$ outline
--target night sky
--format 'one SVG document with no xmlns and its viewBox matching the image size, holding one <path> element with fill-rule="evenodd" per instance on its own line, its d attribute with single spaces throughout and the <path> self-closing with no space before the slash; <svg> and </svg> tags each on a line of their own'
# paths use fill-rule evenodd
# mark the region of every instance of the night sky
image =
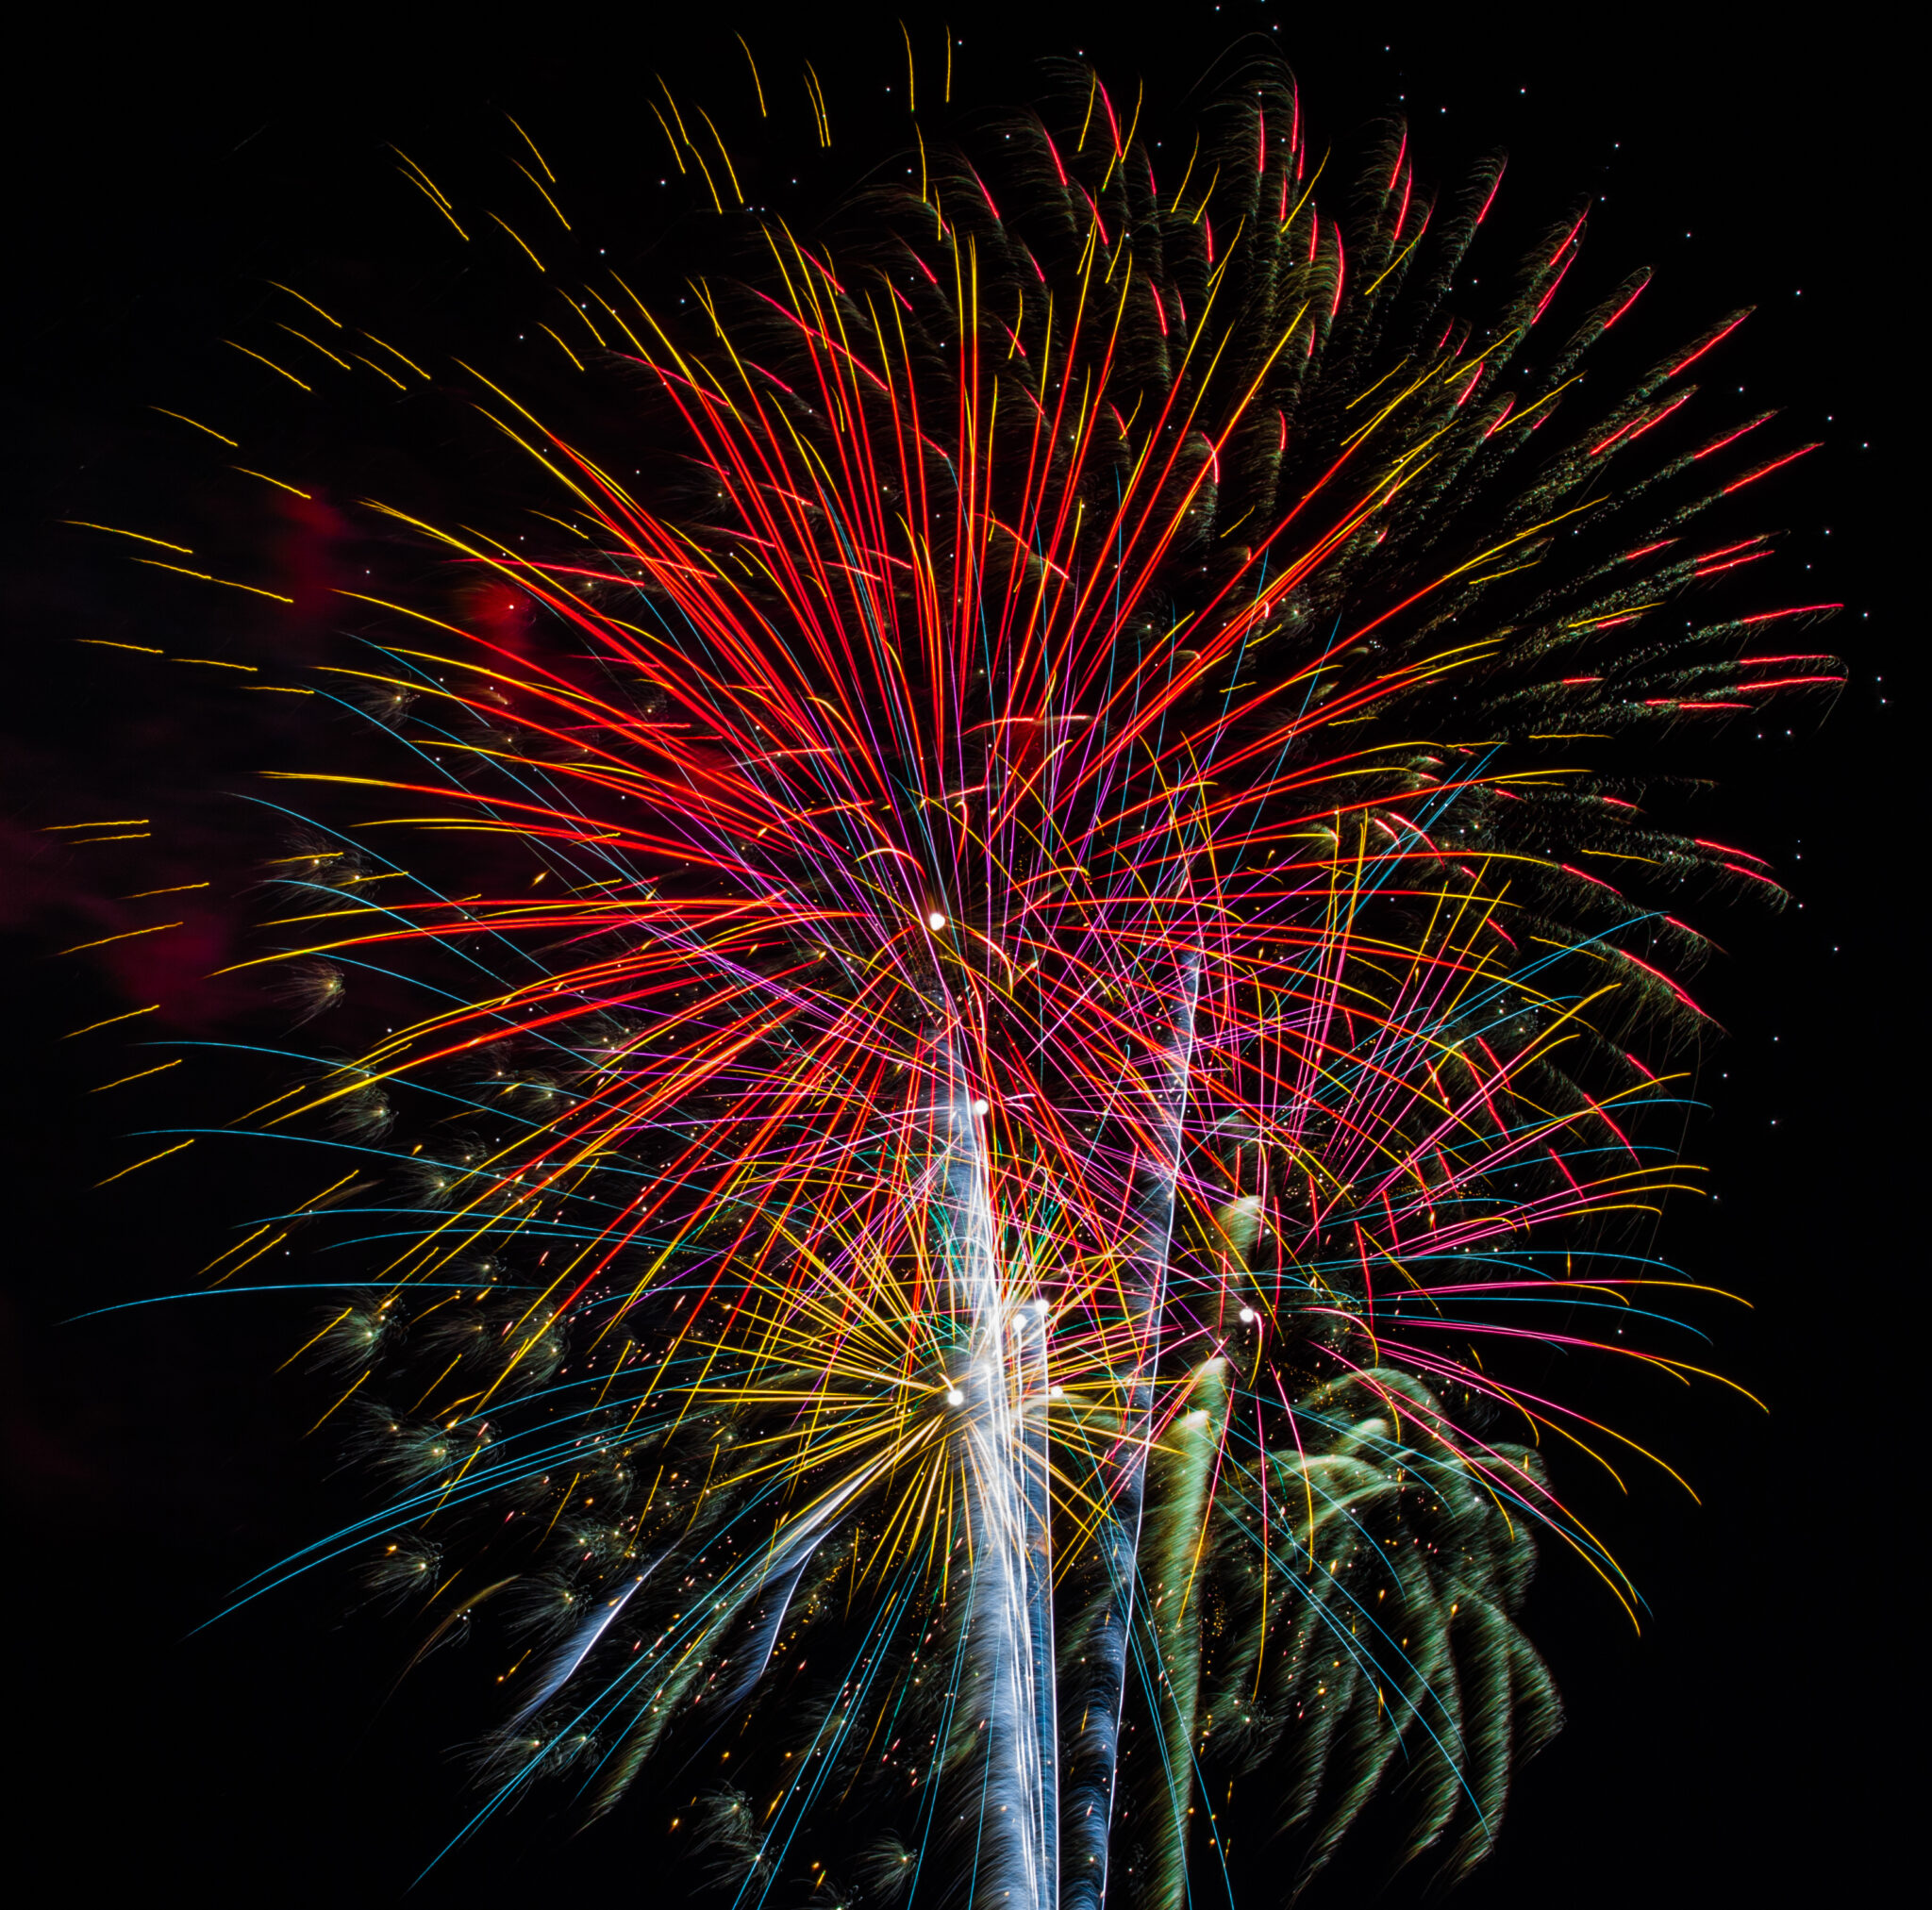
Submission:
<svg viewBox="0 0 1932 1910">
<path fill-rule="evenodd" d="M 327 1401 L 322 1381 L 275 1369 L 301 1341 L 310 1296 L 192 1300 L 74 1321 L 70 1316 L 191 1287 L 237 1221 L 313 1190 L 304 1160 L 208 1145 L 95 1190 L 160 1143 L 140 1130 L 218 1124 L 275 1078 L 257 1062 L 175 1043 L 281 1039 L 288 1010 L 208 972 L 246 955 L 278 826 L 259 806 L 262 768 L 354 760 L 354 737 L 299 699 L 244 694 L 238 673 L 170 666 L 110 643 L 291 669 L 337 642 L 331 589 L 375 553 L 344 506 L 383 484 L 500 481 L 457 424 L 388 440 L 379 412 L 313 421 L 224 340 L 254 337 L 289 314 L 268 279 L 391 313 L 409 340 L 520 367 L 528 280 L 469 264 L 398 175 L 385 145 L 478 176 L 507 151 L 502 113 L 528 125 L 562 181 L 561 204 L 650 297 L 713 242 L 710 224 L 677 210 L 645 102 L 654 71 L 686 94 L 738 101 L 741 25 L 795 125 L 797 167 L 753 164 L 747 193 L 809 226 L 905 136 L 896 14 L 738 12 L 715 32 L 593 11 L 428 38 L 373 20 L 99 40 L 64 28 L 39 63 L 17 71 L 8 250 L 1 934 L 13 1064 L 3 1386 L 13 1537 L 11 1867 L 48 1867 L 27 1901 L 117 1902 L 154 1889 L 204 1904 L 395 1902 L 462 1819 L 451 1747 L 485 1723 L 483 1665 L 445 1653 L 397 1686 L 414 1638 L 406 1621 L 355 1612 L 347 1584 L 302 1579 L 208 1630 L 236 1582 L 348 1518 L 362 1500 L 325 1439 L 301 1437 Z M 1341 166 L 1380 115 L 1408 114 L 1423 173 L 1445 184 L 1499 143 L 1511 155 L 1500 205 L 1525 241 L 1567 206 L 1594 195 L 1582 271 L 1596 292 L 1651 262 L 1643 318 L 1656 354 L 1740 305 L 1758 309 L 1705 379 L 1707 417 L 1778 407 L 1784 444 L 1824 447 L 1760 490 L 1748 528 L 1783 532 L 1763 604 L 1842 600 L 1846 608 L 1805 639 L 1838 649 L 1851 681 L 1830 713 L 1818 700 L 1742 722 L 1689 752 L 1698 834 L 1741 843 L 1775 862 L 1795 905 L 1780 914 L 1707 903 L 1696 919 L 1724 949 L 1697 985 L 1728 1033 L 1705 1044 L 1690 1156 L 1709 1164 L 1716 1203 L 1683 1201 L 1665 1217 L 1659 1250 L 1757 1310 L 1696 1304 L 1711 1364 L 1771 1403 L 1769 1418 L 1716 1385 L 1688 1390 L 1592 1370 L 1552 1377 L 1661 1452 L 1699 1491 L 1631 1473 L 1629 1497 L 1583 1472 L 1557 1480 L 1630 1570 L 1651 1609 L 1640 1639 L 1598 1584 L 1548 1546 L 1525 1628 L 1550 1660 L 1570 1711 L 1557 1743 L 1523 1778 L 1497 1855 L 1455 1900 L 1477 1905 L 1864 1900 L 1906 1807 L 1901 1750 L 1912 1733 L 1911 1447 L 1904 1441 L 1907 1169 L 1898 1116 L 1921 1072 L 1907 647 L 1879 473 L 1902 466 L 1920 393 L 1901 369 L 1912 230 L 1892 132 L 1899 50 L 1859 27 L 1861 8 L 1815 14 L 1818 38 L 1680 25 L 1694 10 L 1506 9 L 1433 25 L 1310 24 L 1246 4 L 986 10 L 956 0 L 956 97 L 1019 105 L 1044 90 L 1034 61 L 1078 51 L 1179 125 L 1185 91 L 1247 32 L 1259 32 L 1296 67 L 1319 149 Z M 410 1900 L 425 1906 L 654 1900 L 656 1811 L 623 1811 L 579 1836 L 541 1797 L 447 1861 Z M 192 543 L 226 575 L 273 581 L 288 610 L 135 564 L 80 519 Z M 838 144 L 812 151 L 796 75 L 808 56 L 824 77 Z M 137 839 L 86 848 L 48 825 L 147 817 Z M 1352 1901 L 1376 1885 L 1373 1865 L 1339 1862 L 1307 1901 Z M 232 454 L 149 407 L 204 419 L 248 441 Z M 179 929 L 69 956 L 53 953 L 157 921 Z M 312 486 L 308 501 L 233 473 L 230 459 Z M 1243 1906 L 1278 1901 L 1263 1862 L 1236 1881 Z M 160 1001 L 133 1026 L 60 1039 L 68 1031 Z M 939 11 L 908 8 L 922 48 L 943 43 Z M 182 1066 L 104 1095 L 99 1086 L 187 1055 Z"/>
</svg>

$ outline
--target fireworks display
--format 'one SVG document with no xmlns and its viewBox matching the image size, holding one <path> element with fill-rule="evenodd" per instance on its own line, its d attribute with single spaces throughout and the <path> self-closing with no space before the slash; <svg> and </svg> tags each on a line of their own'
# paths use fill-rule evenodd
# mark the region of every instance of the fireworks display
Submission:
<svg viewBox="0 0 1932 1910">
<path fill-rule="evenodd" d="M 1671 1273 L 1634 1231 L 1690 1172 L 1675 1157 L 1702 902 L 1778 892 L 1758 858 L 1647 814 L 1644 762 L 1657 739 L 1840 680 L 1802 630 L 1827 604 L 1688 589 L 1768 555 L 1765 538 L 1700 535 L 1700 514 L 1807 449 L 1694 392 L 1742 313 L 1705 326 L 1609 398 L 1581 382 L 1588 354 L 1638 307 L 1645 277 L 1580 291 L 1581 215 L 1553 227 L 1495 294 L 1467 277 L 1501 169 L 1432 195 L 1399 128 L 1344 189 L 1320 169 L 1287 71 L 1258 62 L 1229 82 L 1187 148 L 1150 152 L 1134 102 L 1070 71 L 1055 107 L 913 148 L 819 238 L 743 206 L 731 155 L 703 109 L 666 90 L 656 108 L 675 160 L 743 238 L 730 268 L 663 299 L 608 272 L 566 296 L 579 324 L 549 336 L 648 448 L 621 467 L 479 370 L 465 388 L 524 461 L 527 508 L 434 518 L 388 500 L 362 508 L 409 556 L 351 596 L 361 638 L 301 684 L 381 732 L 383 768 L 279 772 L 271 795 L 294 817 L 259 972 L 319 1042 L 362 994 L 410 1005 L 247 1121 L 323 1151 L 315 1200 L 249 1234 L 213 1271 L 236 1287 L 300 1224 L 341 1292 L 301 1355 L 335 1375 L 322 1423 L 382 1486 L 366 1515 L 243 1588 L 344 1563 L 421 1617 L 424 1648 L 473 1628 L 500 1657 L 501 1730 L 475 1749 L 475 1833 L 541 1785 L 590 1815 L 627 1809 L 723 1900 L 1182 1906 L 1245 1840 L 1287 1831 L 1304 1881 L 1374 1805 L 1391 1857 L 1461 1875 L 1493 1846 L 1512 1775 L 1559 1723 L 1556 1686 L 1519 1619 L 1540 1546 L 1568 1547 L 1627 1605 L 1637 1592 L 1562 1494 L 1566 1467 L 1663 1465 L 1549 1387 L 1551 1347 L 1707 1379 L 1674 1349 Z M 302 376 L 426 385 L 424 357 L 290 303 Z M 540 148 L 523 141 L 533 217 L 570 210 Z M 409 183 L 468 241 L 483 224 L 409 159 Z M 541 271 L 537 227 L 492 218 Z M 236 347 L 292 376 L 268 331 Z"/>
</svg>

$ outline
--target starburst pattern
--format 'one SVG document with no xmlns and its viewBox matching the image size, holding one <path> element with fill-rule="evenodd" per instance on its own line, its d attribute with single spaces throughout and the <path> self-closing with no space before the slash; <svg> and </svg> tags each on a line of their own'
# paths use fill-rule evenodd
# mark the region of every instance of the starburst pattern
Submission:
<svg viewBox="0 0 1932 1910">
<path fill-rule="evenodd" d="M 1225 1853 L 1237 1794 L 1265 1825 L 1305 1824 L 1304 1877 L 1401 1769 L 1407 1842 L 1459 1873 L 1491 1848 L 1512 1770 L 1556 1726 L 1556 1692 L 1518 1622 L 1541 1533 L 1632 1596 L 1607 1551 L 1556 1496 L 1541 1449 L 1628 1447 L 1537 1387 L 1524 1350 L 1593 1345 L 1687 1375 L 1698 1369 L 1577 1322 L 1637 1317 L 1658 1271 L 1613 1233 L 1683 1178 L 1644 1115 L 1681 1095 L 1660 1058 L 1699 1019 L 1681 979 L 1704 944 L 1675 898 L 1728 886 L 1776 894 L 1758 859 L 1650 820 L 1627 763 L 1663 733 L 1834 674 L 1759 638 L 1819 605 L 1686 619 L 1685 588 L 1764 553 L 1761 538 L 1697 549 L 1697 513 L 1797 454 L 1741 455 L 1735 419 L 1690 430 L 1690 369 L 1737 324 L 1729 317 L 1598 405 L 1578 369 L 1643 290 L 1641 274 L 1573 315 L 1580 216 L 1550 231 L 1493 310 L 1459 316 L 1497 169 L 1432 204 L 1398 130 L 1338 218 L 1318 201 L 1295 91 L 1269 66 L 1244 75 L 1169 182 L 1097 78 L 1076 75 L 1062 120 L 1015 119 L 853 206 L 848 238 L 822 247 L 760 220 L 751 264 L 675 323 L 613 281 L 591 288 L 590 371 L 682 446 L 630 486 L 485 379 L 482 408 L 526 454 L 554 537 L 545 547 L 378 506 L 387 523 L 456 567 L 471 615 L 373 591 L 366 655 L 315 679 L 394 738 L 388 775 L 297 773 L 313 797 L 394 802 L 295 844 L 280 962 L 306 1020 L 378 974 L 421 986 L 423 1011 L 258 1115 L 353 1154 L 355 1187 L 330 1194 L 370 1271 L 315 1342 L 391 1490 L 372 1515 L 281 1570 L 373 1551 L 381 1589 L 439 1594 L 434 1635 L 500 1611 L 516 1637 L 505 1729 L 479 1752 L 486 1817 L 559 1770 L 601 1812 L 661 1759 L 691 1862 L 747 1903 L 804 1875 L 800 1827 L 840 1823 L 850 1881 L 874 1900 L 960 1887 L 981 1902 L 1175 1904 Z M 477 894 L 385 859 L 379 822 L 458 835 Z"/>
</svg>

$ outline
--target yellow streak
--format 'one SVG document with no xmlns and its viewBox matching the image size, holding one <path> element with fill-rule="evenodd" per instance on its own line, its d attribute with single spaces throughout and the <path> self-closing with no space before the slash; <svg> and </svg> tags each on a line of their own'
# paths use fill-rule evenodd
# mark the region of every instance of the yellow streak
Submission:
<svg viewBox="0 0 1932 1910">
<path fill-rule="evenodd" d="M 541 273 L 546 270 L 534 252 L 514 229 L 499 216 L 488 211 L 487 216 L 499 225 L 518 245 Z"/>
<path fill-rule="evenodd" d="M 279 328 L 291 334 L 329 358 L 341 369 L 348 371 L 352 369 L 348 362 L 327 348 L 292 326 L 281 322 L 276 322 Z"/>
<path fill-rule="evenodd" d="M 157 406 L 148 406 L 149 409 L 190 424 L 193 428 L 201 431 L 234 448 L 239 448 L 239 442 L 187 416 Z"/>
<path fill-rule="evenodd" d="M 749 45 L 741 33 L 735 35 L 744 52 L 752 73 L 761 118 L 768 117 L 768 113 L 759 75 Z"/>
<path fill-rule="evenodd" d="M 308 1431 L 303 1437 L 309 1437 L 339 1409 L 371 1375 L 373 1368 L 366 1370 L 325 1413 Z"/>
<path fill-rule="evenodd" d="M 63 520 L 61 522 L 76 527 L 92 528 L 106 533 L 128 538 L 172 550 L 184 555 L 193 555 L 192 548 L 149 536 L 84 521 Z"/>
<path fill-rule="evenodd" d="M 558 183 L 555 175 L 528 133 L 514 117 L 506 112 L 505 116 L 529 147 L 547 178 L 553 184 Z"/>
<path fill-rule="evenodd" d="M 555 200 L 543 185 L 518 160 L 518 168 L 538 191 L 567 231 L 573 229 Z"/>
<path fill-rule="evenodd" d="M 727 150 L 708 114 L 700 107 L 698 112 L 711 133 L 730 181 L 735 198 L 740 205 L 743 205 L 743 196 Z"/>
<path fill-rule="evenodd" d="M 381 348 L 389 352 L 419 375 L 426 379 L 430 376 L 396 348 L 374 335 L 365 331 L 363 336 Z"/>
<path fill-rule="evenodd" d="M 311 494 L 283 481 L 245 467 L 232 466 L 231 468 L 242 473 L 260 479 L 308 501 L 312 501 Z"/>
<path fill-rule="evenodd" d="M 358 354 L 354 354 L 358 362 L 375 372 L 401 390 L 407 390 L 407 387 L 391 374 L 381 367 Z"/>
<path fill-rule="evenodd" d="M 183 924 L 179 922 L 173 923 L 153 925 L 125 932 L 56 952 L 58 956 L 81 952 L 151 933 L 161 932 Z"/>
<path fill-rule="evenodd" d="M 306 392 L 312 392 L 313 388 L 293 374 L 261 355 L 230 340 L 222 340 L 223 342 L 255 359 L 297 386 Z"/>
<path fill-rule="evenodd" d="M 92 1023 L 69 1032 L 59 1038 L 67 1039 L 157 1010 L 159 1005 L 155 1004 Z"/>
<path fill-rule="evenodd" d="M 285 1360 L 275 1370 L 284 1370 L 342 1320 L 348 1317 L 353 1308 L 345 1306 L 322 1328 Z"/>
<path fill-rule="evenodd" d="M 91 1094 L 97 1094 L 124 1085 L 165 1071 L 182 1064 L 182 1056 L 173 1060 L 88 1090 Z"/>
<path fill-rule="evenodd" d="M 201 581 L 205 581 L 259 595 L 288 605 L 292 605 L 294 599 L 282 594 L 165 563 L 156 560 L 136 558 L 136 562 L 168 571 Z"/>
<path fill-rule="evenodd" d="M 281 291 L 296 299 L 338 328 L 343 328 L 342 324 L 307 296 L 281 283 L 273 280 L 267 281 L 274 289 Z"/>
<path fill-rule="evenodd" d="M 192 1138 L 129 1166 L 95 1184 L 95 1188 L 104 1187 L 140 1169 L 157 1162 L 193 1144 Z"/>
<path fill-rule="evenodd" d="M 540 322 L 540 327 L 557 342 L 579 372 L 583 372 L 586 367 L 561 338 L 546 324 Z"/>
</svg>

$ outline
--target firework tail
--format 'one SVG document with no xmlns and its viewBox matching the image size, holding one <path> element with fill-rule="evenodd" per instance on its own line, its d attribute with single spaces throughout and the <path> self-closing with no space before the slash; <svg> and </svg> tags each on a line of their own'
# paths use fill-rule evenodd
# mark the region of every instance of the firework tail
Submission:
<svg viewBox="0 0 1932 1910">
<path fill-rule="evenodd" d="M 1143 1104 L 1132 1110 L 1143 1156 L 1138 1179 L 1138 1245 L 1125 1263 L 1136 1285 L 1127 1297 L 1130 1367 L 1115 1382 L 1122 1407 L 1118 1440 L 1109 1463 L 1098 1535 L 1104 1572 L 1099 1608 L 1089 1623 L 1086 1674 L 1079 1696 L 1082 1717 L 1067 1760 L 1069 1777 L 1063 1819 L 1061 1900 L 1073 1910 L 1096 1910 L 1107 1895 L 1110 1833 L 1119 1777 L 1122 1717 L 1132 1653 L 1148 1454 L 1154 1433 L 1157 1322 L 1166 1303 L 1183 1130 L 1192 1066 L 1200 962 L 1191 953 L 1184 956 L 1158 1047 L 1143 1076 Z"/>
<path fill-rule="evenodd" d="M 1052 1718 L 1051 1676 L 1041 1688 L 1041 1667 L 1052 1667 L 1051 1562 L 1044 1523 L 1043 1485 L 1029 1478 L 1041 1423 L 1045 1401 L 1027 1398 L 1041 1331 L 1037 1309 L 1021 1305 L 1006 1274 L 991 1196 L 982 1125 L 987 1107 L 967 1079 L 956 1043 L 946 1038 L 932 1074 L 936 1097 L 930 1117 L 942 1165 L 942 1252 L 951 1296 L 950 1314 L 966 1324 L 963 1367 L 949 1377 L 959 1399 L 971 1564 L 968 1619 L 974 1703 L 984 1736 L 974 1892 L 1035 1910 L 1050 1910 L 1054 1896 L 1050 1820 L 1057 1809 L 1053 1755 L 1041 1724 Z"/>
<path fill-rule="evenodd" d="M 1038 1301 L 1016 1311 L 1013 1322 L 1021 1423 L 1018 1441 L 1025 1520 L 1024 1553 L 1033 1735 L 1038 1780 L 1038 1802 L 1032 1815 L 1036 1841 L 1035 1868 L 1048 1910 L 1058 1900 L 1059 1870 L 1059 1736 L 1054 1605 L 1054 1554 L 1052 1547 L 1050 1336 L 1046 1303 Z"/>
<path fill-rule="evenodd" d="M 1150 1910 L 1180 1910 L 1186 1902 L 1190 1818 L 1207 1800 L 1197 1782 L 1195 1736 L 1201 1698 L 1200 1600 L 1205 1553 L 1211 1541 L 1208 1516 L 1213 1475 L 1225 1427 L 1227 1394 L 1224 1362 L 1218 1354 L 1204 1364 L 1186 1404 L 1165 1432 L 1149 1465 L 1159 1472 L 1158 1526 L 1150 1551 L 1148 1634 L 1151 1693 L 1163 1741 L 1160 1779 L 1153 1806 L 1149 1872 L 1142 1900 Z"/>
</svg>

